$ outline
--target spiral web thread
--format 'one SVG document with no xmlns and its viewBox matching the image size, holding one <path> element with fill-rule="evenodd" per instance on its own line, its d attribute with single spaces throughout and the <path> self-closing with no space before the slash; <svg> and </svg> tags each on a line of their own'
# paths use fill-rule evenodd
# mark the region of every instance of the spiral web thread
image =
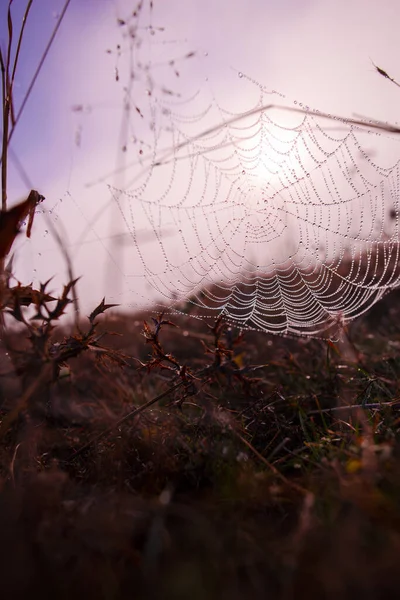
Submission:
<svg viewBox="0 0 400 600">
<path fill-rule="evenodd" d="M 140 171 L 128 191 L 111 190 L 132 241 L 129 257 L 132 272 L 125 275 L 130 298 L 134 306 L 150 306 L 212 319 L 222 316 L 236 327 L 280 334 L 336 337 L 338 323 L 345 323 L 362 314 L 387 292 L 399 285 L 399 151 L 396 133 L 383 132 L 372 123 L 355 123 L 328 116 L 300 104 L 287 102 L 282 95 L 263 86 L 241 73 L 233 72 L 234 81 L 228 92 L 226 80 L 202 81 L 199 91 L 192 93 L 187 89 L 176 95 L 149 93 L 146 114 L 152 138 L 152 153 L 141 160 Z M 147 244 L 141 244 L 138 232 L 147 231 Z M 138 283 L 146 281 L 145 292 Z"/>
</svg>

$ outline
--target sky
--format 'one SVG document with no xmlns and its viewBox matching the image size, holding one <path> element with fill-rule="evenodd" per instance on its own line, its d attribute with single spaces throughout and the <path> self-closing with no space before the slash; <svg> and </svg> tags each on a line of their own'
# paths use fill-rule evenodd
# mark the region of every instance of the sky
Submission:
<svg viewBox="0 0 400 600">
<path fill-rule="evenodd" d="M 244 111 L 254 100 L 242 90 L 259 90 L 258 84 L 283 95 L 288 104 L 301 103 L 328 113 L 348 117 L 357 116 L 397 123 L 400 90 L 377 73 L 374 64 L 400 80 L 398 29 L 400 5 L 396 0 L 229 0 L 152 0 L 145 0 L 139 22 L 131 17 L 138 0 L 71 0 L 66 15 L 14 134 L 11 149 L 21 167 L 10 158 L 8 199 L 11 206 L 24 198 L 32 185 L 47 198 L 36 217 L 32 240 L 19 235 L 16 254 L 16 272 L 21 280 L 39 282 L 55 275 L 53 288 L 67 281 L 66 265 L 52 231 L 56 227 L 72 258 L 76 276 L 82 276 L 78 290 L 84 312 L 92 309 L 104 295 L 108 301 L 129 305 L 129 290 L 140 285 L 144 295 L 150 294 L 144 282 L 126 276 L 141 270 L 140 260 L 129 245 L 129 225 L 124 218 L 133 203 L 119 210 L 123 197 L 109 189 L 130 190 L 146 169 L 145 157 L 151 154 L 154 142 L 148 97 L 175 102 L 199 91 Z M 33 0 L 15 82 L 15 103 L 18 108 L 65 2 L 59 0 Z M 7 44 L 6 0 L 0 0 L 0 38 L 2 50 Z M 14 0 L 12 9 L 15 33 L 18 29 L 26 2 Z M 195 98 L 190 105 L 182 104 L 182 114 L 194 114 L 201 105 Z M 172 138 L 161 133 L 157 139 L 159 149 Z M 146 245 L 145 219 L 139 233 Z M 153 246 L 145 246 L 150 261 Z M 274 102 L 283 98 L 276 93 Z"/>
</svg>

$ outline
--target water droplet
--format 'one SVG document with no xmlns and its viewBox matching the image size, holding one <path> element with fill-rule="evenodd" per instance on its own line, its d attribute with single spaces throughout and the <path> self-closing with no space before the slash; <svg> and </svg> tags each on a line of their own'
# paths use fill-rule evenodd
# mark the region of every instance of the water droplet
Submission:
<svg viewBox="0 0 400 600">
<path fill-rule="evenodd" d="M 243 73 L 241 72 L 239 72 L 238 75 L 239 78 L 243 78 Z"/>
</svg>

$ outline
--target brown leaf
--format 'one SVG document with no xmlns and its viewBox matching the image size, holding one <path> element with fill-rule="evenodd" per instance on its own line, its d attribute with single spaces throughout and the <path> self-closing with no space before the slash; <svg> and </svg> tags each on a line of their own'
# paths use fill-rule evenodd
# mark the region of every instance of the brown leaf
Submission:
<svg viewBox="0 0 400 600">
<path fill-rule="evenodd" d="M 36 191 L 32 189 L 28 197 L 29 198 L 7 211 L 0 211 L 0 259 L 3 259 L 9 252 L 17 234 L 18 234 L 22 221 L 29 216 L 27 232 L 27 237 L 30 237 L 33 221 L 35 209 L 38 203 L 45 199 Z"/>
<path fill-rule="evenodd" d="M 97 316 L 105 312 L 107 309 L 118 306 L 118 304 L 105 304 L 105 298 L 103 298 L 103 299 L 99 305 L 93 310 L 89 317 L 90 322 L 93 323 L 93 322 Z"/>
</svg>

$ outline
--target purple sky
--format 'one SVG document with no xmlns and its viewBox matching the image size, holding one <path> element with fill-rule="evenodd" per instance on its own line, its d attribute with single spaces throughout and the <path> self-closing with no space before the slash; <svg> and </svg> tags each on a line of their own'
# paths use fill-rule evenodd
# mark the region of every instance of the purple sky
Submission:
<svg viewBox="0 0 400 600">
<path fill-rule="evenodd" d="M 115 248 L 98 241 L 112 232 L 127 232 L 110 197 L 107 183 L 123 189 L 135 174 L 134 169 L 94 186 L 87 186 L 125 163 L 138 159 L 138 145 L 132 142 L 133 135 L 144 141 L 144 148 L 151 147 L 151 133 L 135 111 L 131 112 L 130 124 L 124 120 L 124 87 L 129 85 L 129 44 L 116 18 L 126 19 L 137 3 L 125 0 L 73 0 L 13 139 L 12 146 L 34 187 L 46 196 L 45 207 L 54 225 L 67 231 L 77 275 L 83 276 L 79 292 L 84 305 L 88 310 L 105 294 L 110 301 L 119 301 L 119 291 L 115 292 L 115 281 L 121 281 L 132 267 L 128 248 L 120 255 Z M 190 51 L 209 55 L 204 64 L 224 101 L 240 92 L 231 67 L 271 89 L 280 91 L 291 101 L 302 101 L 313 108 L 350 117 L 354 113 L 391 122 L 399 120 L 399 89 L 376 74 L 372 61 L 400 80 L 398 25 L 400 21 L 400 3 L 395 0 L 370 1 L 362 0 L 245 0 L 154 0 L 154 12 L 144 11 L 142 26 L 153 24 L 154 36 L 145 30 L 138 30 L 143 42 L 140 51 L 143 62 L 152 64 L 183 56 Z M 38 214 L 31 242 L 21 236 L 17 262 L 20 279 L 39 281 L 57 273 L 56 282 L 66 282 L 65 268 L 43 214 Z M 63 0 L 34 0 L 27 28 L 15 90 L 16 106 L 23 95 L 63 4 Z M 169 67 L 149 69 L 156 85 L 182 90 L 201 87 L 205 73 L 191 67 L 190 61 L 176 62 L 181 74 L 179 81 Z M 12 164 L 10 169 L 9 204 L 23 199 L 28 190 Z M 131 91 L 134 104 L 141 109 L 145 104 L 146 81 L 142 72 Z M 100 207 L 108 205 L 108 209 L 85 238 L 85 244 L 75 245 Z M 5 26 L 6 0 L 1 0 L 0 38 L 4 49 L 7 31 Z M 14 0 L 13 11 L 16 31 L 25 1 Z M 129 146 L 125 154 L 120 149 L 125 143 Z M 118 68 L 119 82 L 114 76 Z"/>
</svg>

